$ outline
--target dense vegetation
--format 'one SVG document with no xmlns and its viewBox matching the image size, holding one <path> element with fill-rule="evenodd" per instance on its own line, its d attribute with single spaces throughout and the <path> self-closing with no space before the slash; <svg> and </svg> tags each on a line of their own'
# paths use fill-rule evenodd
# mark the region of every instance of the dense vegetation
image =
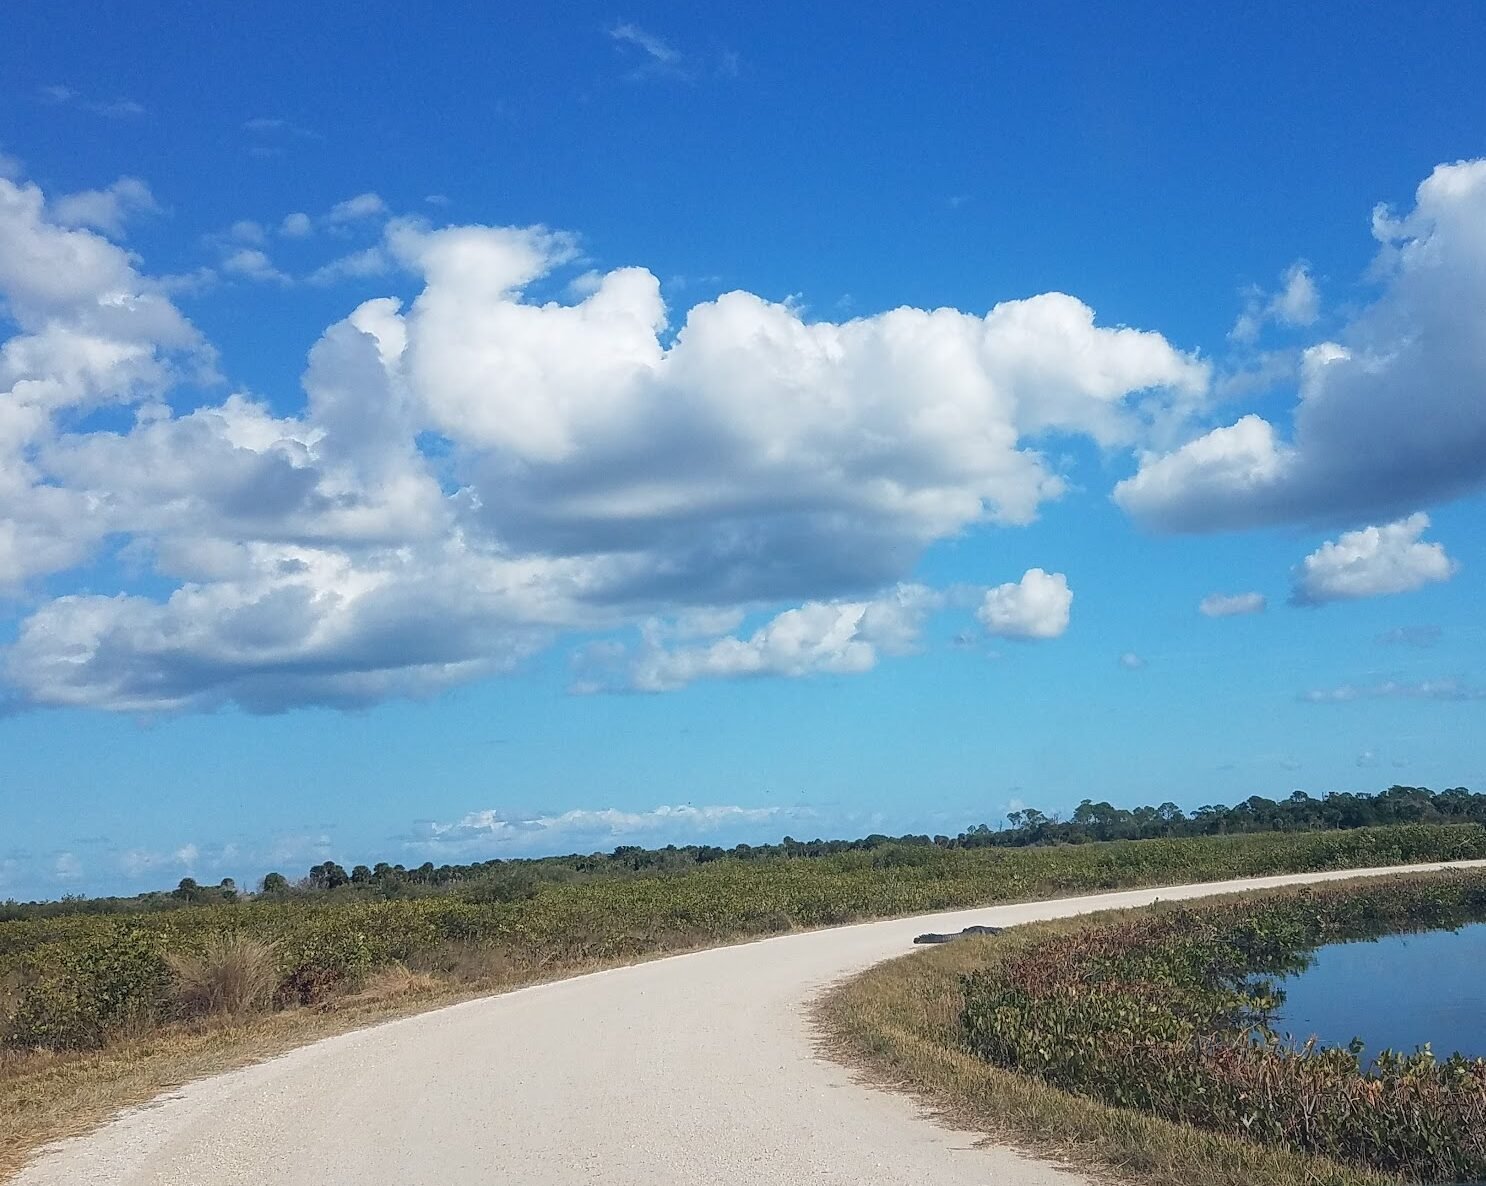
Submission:
<svg viewBox="0 0 1486 1186">
<path fill-rule="evenodd" d="M 322 1004 L 377 969 L 399 964 L 446 977 L 496 959 L 531 976 L 730 939 L 881 916 L 1140 885 L 1486 856 L 1486 827 L 1409 825 L 1322 833 L 1243 835 L 1047 847 L 967 849 L 895 844 L 813 858 L 719 859 L 673 874 L 535 882 L 514 893 L 504 882 L 476 883 L 468 893 L 393 899 L 328 892 L 296 892 L 150 912 L 63 915 L 0 923 L 0 1043 L 16 1048 L 80 1049 L 189 1017 L 199 975 L 183 977 L 181 969 L 215 951 L 243 960 L 243 940 L 252 940 L 271 967 L 271 991 L 253 1001 L 258 1008 Z"/>
<path fill-rule="evenodd" d="M 1365 1067 L 1351 1048 L 1294 1047 L 1269 1030 L 1266 1017 L 1274 1002 L 1272 976 L 1304 966 L 1308 952 L 1325 943 L 1486 920 L 1486 872 L 1459 872 L 1293 891 L 1271 896 L 1156 909 L 1008 948 L 987 947 L 987 965 L 964 976 L 960 1039 L 967 1050 L 994 1064 L 1031 1075 L 1061 1090 L 1268 1145 L 1278 1145 L 1422 1182 L 1475 1181 L 1486 1178 L 1486 1060 L 1386 1052 Z"/>
<path fill-rule="evenodd" d="M 1188 814 L 1172 803 L 1126 809 L 1085 799 L 1066 820 L 1030 808 L 1011 812 L 1000 830 L 981 823 L 954 836 L 872 834 L 855 840 L 796 840 L 790 837 L 768 845 L 669 845 L 654 850 L 626 844 L 609 852 L 438 865 L 358 864 L 348 870 L 334 860 L 316 864 L 298 881 L 272 871 L 260 881 L 257 895 L 278 900 L 327 894 L 342 899 L 401 899 L 453 893 L 489 899 L 530 897 L 540 884 L 687 872 L 718 861 L 770 862 L 828 857 L 887 849 L 958 850 L 1278 832 L 1340 830 L 1401 824 L 1486 824 L 1486 795 L 1456 787 L 1435 793 L 1427 788 L 1394 786 L 1378 794 L 1329 793 L 1317 799 L 1300 790 L 1280 802 L 1255 795 L 1234 806 L 1205 805 Z M 185 877 L 175 889 L 124 897 L 94 898 L 70 897 L 51 902 L 0 902 L 0 922 L 81 914 L 126 914 L 234 902 L 242 896 L 230 878 L 213 887 Z"/>
</svg>

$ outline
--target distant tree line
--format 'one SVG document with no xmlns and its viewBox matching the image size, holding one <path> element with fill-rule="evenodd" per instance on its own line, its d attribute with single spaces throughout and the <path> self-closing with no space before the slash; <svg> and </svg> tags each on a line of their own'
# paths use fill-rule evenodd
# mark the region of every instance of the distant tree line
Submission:
<svg viewBox="0 0 1486 1186">
<path fill-rule="evenodd" d="M 516 900 L 533 896 L 541 884 L 585 878 L 663 875 L 722 860 L 763 861 L 819 858 L 849 852 L 886 850 L 874 857 L 875 864 L 917 863 L 932 859 L 930 850 L 1016 847 L 1261 832 L 1333 830 L 1406 823 L 1486 823 L 1486 796 L 1459 786 L 1435 793 L 1425 787 L 1394 786 L 1378 794 L 1330 793 L 1318 798 L 1299 790 L 1281 801 L 1253 796 L 1233 806 L 1207 805 L 1188 813 L 1171 802 L 1128 809 L 1086 799 L 1066 818 L 1026 808 L 1009 812 L 1001 828 L 978 823 L 955 836 L 918 834 L 896 836 L 876 833 L 854 840 L 798 840 L 787 836 L 774 845 L 670 845 L 654 849 L 622 844 L 611 851 L 536 858 L 494 859 L 466 864 L 357 864 L 348 872 L 341 864 L 328 860 L 312 866 L 301 880 L 271 871 L 261 881 L 258 896 L 285 899 L 313 896 L 400 898 L 452 892 L 480 901 Z M 0 903 L 0 921 L 75 913 L 118 913 L 237 901 L 240 894 L 230 878 L 215 886 L 202 886 L 185 877 L 175 889 L 125 897 L 89 899 L 74 896 L 53 902 Z"/>
</svg>

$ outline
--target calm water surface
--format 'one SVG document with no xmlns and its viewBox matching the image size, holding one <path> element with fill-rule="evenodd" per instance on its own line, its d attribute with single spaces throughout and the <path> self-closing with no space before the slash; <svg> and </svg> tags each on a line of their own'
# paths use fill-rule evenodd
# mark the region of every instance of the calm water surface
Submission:
<svg viewBox="0 0 1486 1186">
<path fill-rule="evenodd" d="M 1457 1051 L 1472 1057 L 1486 1057 L 1486 924 L 1474 924 L 1454 932 L 1439 931 L 1389 936 L 1377 941 L 1340 944 L 1317 949 L 1313 966 L 1301 974 L 1278 981 L 1287 998 L 1271 1023 L 1276 1032 L 1290 1033 L 1298 1043 L 1315 1034 L 1326 1045 L 1346 1045 L 1354 1036 L 1363 1040 L 1369 1057 L 1387 1048 L 1409 1053 L 1427 1041 L 1438 1057 Z"/>
</svg>

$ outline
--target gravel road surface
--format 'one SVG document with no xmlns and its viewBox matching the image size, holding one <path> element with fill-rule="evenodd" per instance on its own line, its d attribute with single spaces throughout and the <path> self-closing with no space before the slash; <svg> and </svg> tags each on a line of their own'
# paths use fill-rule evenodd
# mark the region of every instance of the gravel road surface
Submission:
<svg viewBox="0 0 1486 1186">
<path fill-rule="evenodd" d="M 1396 870 L 1379 869 L 1164 888 L 952 912 L 795 934 L 646 963 L 477 1000 L 319 1042 L 263 1064 L 195 1083 L 116 1119 L 94 1134 L 51 1148 L 16 1179 L 21 1186 L 268 1186 L 386 1183 L 392 1186 L 635 1183 L 683 1186 L 831 1183 L 843 1186 L 1079 1186 L 1078 1177 L 932 1123 L 906 1098 L 859 1086 L 847 1071 L 815 1055 L 806 1006 L 830 982 L 914 949 L 914 935 L 978 924 L 1002 926 L 1108 908 Z"/>
</svg>

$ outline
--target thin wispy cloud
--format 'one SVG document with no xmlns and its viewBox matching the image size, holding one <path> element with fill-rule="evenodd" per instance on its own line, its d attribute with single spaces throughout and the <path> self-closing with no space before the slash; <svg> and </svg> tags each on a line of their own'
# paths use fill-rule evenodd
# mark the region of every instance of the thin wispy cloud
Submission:
<svg viewBox="0 0 1486 1186">
<path fill-rule="evenodd" d="M 816 811 L 806 806 L 745 806 L 729 804 L 693 804 L 660 805 L 650 810 L 576 809 L 554 813 L 521 813 L 492 808 L 469 813 L 456 822 L 418 821 L 405 843 L 409 852 L 431 856 L 503 851 L 515 854 L 569 848 L 586 849 L 620 840 L 636 840 L 660 834 L 694 842 L 721 833 L 816 818 Z"/>
<path fill-rule="evenodd" d="M 1208 617 L 1223 617 L 1247 615 L 1262 613 L 1267 609 L 1267 598 L 1256 591 L 1236 594 L 1223 594 L 1215 593 L 1203 598 L 1198 607 L 1200 613 Z"/>
<path fill-rule="evenodd" d="M 704 77 L 735 78 L 741 74 L 742 60 L 737 52 L 729 50 L 706 52 L 686 50 L 666 38 L 631 21 L 619 21 L 607 29 L 607 34 L 622 56 L 633 64 L 625 76 L 630 82 L 656 78 L 667 78 L 692 82 Z"/>
<path fill-rule="evenodd" d="M 323 140 L 323 136 L 315 130 L 288 119 L 277 117 L 260 116 L 245 120 L 241 127 L 247 134 L 247 150 L 249 154 L 262 159 L 270 159 L 285 156 L 291 145 Z"/>
<path fill-rule="evenodd" d="M 1389 646 L 1399 645 L 1420 648 L 1432 647 L 1439 641 L 1442 631 L 1438 625 L 1398 626 L 1379 634 L 1374 640 L 1378 645 Z"/>
<path fill-rule="evenodd" d="M 256 117 L 244 121 L 243 129 L 257 135 L 281 135 L 304 139 L 321 139 L 320 134 L 309 128 L 286 119 L 269 117 Z"/>
<path fill-rule="evenodd" d="M 40 100 L 49 105 L 70 107 L 110 119 L 122 119 L 137 118 L 147 114 L 147 108 L 136 100 L 122 97 L 103 100 L 88 96 L 66 85 L 51 84 L 41 87 L 38 93 Z"/>
<path fill-rule="evenodd" d="M 681 53 L 661 37 L 651 33 L 630 22 L 620 22 L 610 28 L 609 35 L 614 41 L 635 47 L 655 63 L 672 66 L 680 64 L 683 59 Z"/>
<path fill-rule="evenodd" d="M 1308 690 L 1298 698 L 1307 703 L 1346 703 L 1359 701 L 1385 699 L 1410 699 L 1444 701 L 1473 701 L 1486 699 L 1486 687 L 1471 684 L 1456 678 L 1406 682 L 1389 680 L 1371 684 L 1345 684 L 1330 688 Z"/>
</svg>

